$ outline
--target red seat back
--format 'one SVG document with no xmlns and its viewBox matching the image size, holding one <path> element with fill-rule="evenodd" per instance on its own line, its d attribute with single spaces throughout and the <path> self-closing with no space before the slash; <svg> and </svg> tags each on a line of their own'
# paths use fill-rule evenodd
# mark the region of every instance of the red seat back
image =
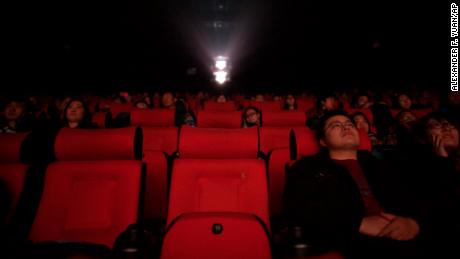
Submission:
<svg viewBox="0 0 460 259">
<path fill-rule="evenodd" d="M 266 231 L 260 223 L 254 216 L 245 214 L 213 213 L 195 213 L 181 216 L 170 228 L 166 234 L 163 244 L 161 256 L 162 259 L 191 258 L 201 258 L 205 259 L 218 258 L 264 259 L 271 259 L 270 246 L 270 242 Z"/>
<path fill-rule="evenodd" d="M 290 149 L 291 157 L 290 155 L 291 160 L 297 160 L 304 156 L 308 156 L 316 154 L 319 150 L 319 144 L 316 138 L 315 134 L 311 129 L 307 128 L 297 128 L 291 131 L 290 138 Z"/>
<path fill-rule="evenodd" d="M 306 126 L 306 116 L 305 112 L 297 111 L 276 111 L 278 112 L 270 111 L 265 111 L 262 115 L 262 123 L 263 127 L 299 127 Z"/>
<path fill-rule="evenodd" d="M 178 145 L 178 128 L 174 127 L 143 127 L 143 150 L 159 151 L 164 152 L 169 155 L 173 155 L 177 151 Z"/>
<path fill-rule="evenodd" d="M 220 103 L 213 101 L 206 101 L 204 104 L 204 110 L 207 111 L 236 111 L 236 106 L 234 102 L 233 101 L 229 101 L 221 103 Z"/>
<path fill-rule="evenodd" d="M 217 159 L 222 158 L 226 159 L 257 158 L 259 149 L 258 132 L 258 128 L 225 129 L 203 128 L 197 128 L 185 126 L 181 129 L 179 143 L 179 158 L 212 158 Z"/>
<path fill-rule="evenodd" d="M 200 111 L 197 115 L 197 127 L 204 128 L 240 128 L 241 126 L 242 117 L 241 112 L 237 111 L 210 111 L 206 110 L 204 111 Z"/>
<path fill-rule="evenodd" d="M 271 111 L 280 111 L 282 110 L 282 106 L 280 101 L 266 101 L 262 102 L 254 101 L 250 101 L 249 105 L 252 106 L 256 107 L 262 111 L 262 112 Z"/>
<path fill-rule="evenodd" d="M 20 163 L 20 156 L 21 146 L 24 141 L 28 135 L 29 133 L 23 132 L 25 133 L 5 134 L 0 134 L 0 141 L 1 145 L 0 152 L 0 163 Z"/>
<path fill-rule="evenodd" d="M 154 110 L 146 109 L 136 109 L 131 112 L 131 119 L 130 124 L 133 126 L 156 127 L 175 127 L 175 109 L 152 109 Z"/>
</svg>

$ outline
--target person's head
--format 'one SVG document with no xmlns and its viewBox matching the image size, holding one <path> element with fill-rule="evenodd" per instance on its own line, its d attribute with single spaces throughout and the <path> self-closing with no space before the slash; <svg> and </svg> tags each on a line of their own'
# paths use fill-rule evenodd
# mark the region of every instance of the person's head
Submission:
<svg viewBox="0 0 460 259">
<path fill-rule="evenodd" d="M 339 102 L 337 97 L 333 94 L 329 93 L 320 97 L 318 100 L 319 104 L 319 108 L 323 111 L 328 112 L 336 110 L 339 108 Z"/>
<path fill-rule="evenodd" d="M 161 102 L 162 106 L 162 107 L 167 108 L 174 108 L 176 100 L 176 99 L 173 93 L 171 92 L 165 92 L 162 96 Z"/>
<path fill-rule="evenodd" d="M 143 100 L 139 100 L 141 101 L 137 101 L 134 106 L 137 108 L 142 109 L 146 109 L 150 106 Z"/>
<path fill-rule="evenodd" d="M 402 110 L 404 111 L 399 112 L 397 116 L 396 115 L 398 123 L 406 128 L 411 129 L 414 124 L 417 120 L 416 116 L 413 112 L 406 110 Z"/>
<path fill-rule="evenodd" d="M 273 97 L 273 101 L 280 101 L 281 99 L 281 97 L 277 95 Z"/>
<path fill-rule="evenodd" d="M 369 102 L 369 96 L 366 94 L 359 94 L 356 102 L 356 107 L 359 108 L 367 108 L 367 106 Z"/>
<path fill-rule="evenodd" d="M 432 112 L 421 119 L 419 124 L 422 130 L 422 142 L 424 143 L 433 144 L 433 140 L 435 137 L 439 137 L 443 140 L 444 147 L 448 153 L 455 152 L 459 147 L 459 132 L 458 127 L 459 125 L 455 122 L 454 118 L 446 114 L 439 112 Z"/>
<path fill-rule="evenodd" d="M 71 100 L 70 100 L 64 111 L 64 126 L 69 127 L 75 128 L 77 127 L 81 127 L 85 125 L 90 124 L 91 119 L 90 118 L 90 114 L 88 109 L 86 105 L 82 100 L 78 99 L 73 99 Z"/>
<path fill-rule="evenodd" d="M 264 100 L 264 95 L 260 94 L 258 94 L 256 95 L 254 100 L 258 102 L 263 102 Z"/>
<path fill-rule="evenodd" d="M 243 118 L 245 125 L 249 127 L 256 126 L 260 125 L 260 111 L 258 108 L 251 106 L 250 106 L 246 108 L 243 113 Z"/>
<path fill-rule="evenodd" d="M 15 100 L 11 100 L 7 103 L 4 111 L 6 120 L 9 122 L 16 121 L 18 120 L 25 114 L 26 110 L 26 105 L 25 101 L 18 99 L 13 99 Z"/>
<path fill-rule="evenodd" d="M 357 128 L 364 131 L 364 132 L 369 133 L 371 128 L 370 122 L 366 115 L 360 112 L 357 112 L 352 115 L 353 120 Z"/>
<path fill-rule="evenodd" d="M 320 142 L 320 145 L 326 148 L 330 151 L 357 151 L 360 141 L 359 134 L 357 129 L 352 119 L 348 114 L 342 111 L 333 111 L 325 114 L 320 120 L 317 131 L 317 137 Z"/>
<path fill-rule="evenodd" d="M 221 103 L 223 103 L 227 101 L 227 99 L 225 95 L 221 94 L 217 96 L 216 101 L 216 102 Z"/>
<path fill-rule="evenodd" d="M 398 102 L 401 109 L 405 110 L 409 110 L 411 108 L 412 102 L 410 98 L 407 94 L 400 94 L 398 97 Z"/>
<path fill-rule="evenodd" d="M 294 96 L 292 94 L 288 94 L 290 95 L 287 95 L 285 99 L 285 103 L 284 108 L 287 110 L 296 110 L 297 108 L 296 100 Z"/>
</svg>

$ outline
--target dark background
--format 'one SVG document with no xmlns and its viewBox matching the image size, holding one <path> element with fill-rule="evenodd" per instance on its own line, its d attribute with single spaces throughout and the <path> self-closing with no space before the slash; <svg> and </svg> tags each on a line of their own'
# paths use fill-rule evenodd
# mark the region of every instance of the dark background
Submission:
<svg viewBox="0 0 460 259">
<path fill-rule="evenodd" d="M 207 0 L 163 1 L 152 0 L 98 1 L 81 0 L 77 1 L 18 2 L 4 8 L 5 26 L 2 38 L 4 43 L 3 52 L 4 74 L 0 91 L 54 93 L 53 86 L 64 92 L 81 91 L 104 92 L 119 90 L 147 90 L 153 92 L 168 89 L 193 92 L 198 90 L 215 88 L 210 69 L 214 54 L 228 54 L 232 64 L 232 81 L 224 87 L 244 91 L 270 91 L 358 86 L 367 87 L 406 87 L 414 84 L 449 89 L 450 4 L 446 2 L 390 3 L 351 3 L 344 1 L 333 3 L 327 1 L 249 0 Z"/>
</svg>

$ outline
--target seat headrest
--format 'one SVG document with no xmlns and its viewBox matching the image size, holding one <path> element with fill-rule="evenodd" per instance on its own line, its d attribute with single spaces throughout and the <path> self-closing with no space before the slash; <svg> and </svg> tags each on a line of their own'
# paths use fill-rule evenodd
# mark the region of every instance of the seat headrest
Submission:
<svg viewBox="0 0 460 259">
<path fill-rule="evenodd" d="M 194 128 L 189 126 L 185 126 L 181 129 L 179 143 L 179 154 L 180 158 L 230 158 L 234 159 L 241 158 L 257 158 L 259 147 L 258 128 L 225 129 L 205 128 Z"/>
<path fill-rule="evenodd" d="M 171 155 L 177 150 L 178 132 L 178 128 L 174 127 L 143 127 L 143 150 L 158 151 L 165 152 L 169 155 Z"/>
<path fill-rule="evenodd" d="M 142 129 L 139 127 L 128 127 L 130 128 L 108 129 L 77 129 L 63 128 L 58 134 L 55 141 L 54 150 L 56 159 L 61 160 L 119 160 L 142 159 Z"/>
<path fill-rule="evenodd" d="M 252 101 L 251 100 L 250 105 L 259 108 L 262 112 L 267 111 L 281 111 L 281 102 L 279 101 L 266 101 L 260 102 L 256 101 Z"/>
<path fill-rule="evenodd" d="M 214 101 L 206 101 L 204 104 L 204 110 L 209 111 L 234 111 L 236 110 L 236 106 L 234 102 L 232 101 L 228 101 L 223 103 L 219 103 Z"/>
<path fill-rule="evenodd" d="M 21 147 L 24 141 L 29 133 L 25 132 L 21 133 L 7 134 L 0 134 L 0 142 L 2 147 L 0 149 L 0 162 L 5 163 L 17 163 L 21 162 Z"/>
<path fill-rule="evenodd" d="M 159 127 L 171 127 L 175 126 L 175 109 L 155 109 L 151 110 L 147 109 L 136 109 L 131 111 L 131 119 L 130 124 L 133 126 Z"/>
<path fill-rule="evenodd" d="M 361 150 L 372 151 L 372 145 L 371 140 L 367 133 L 366 132 L 362 130 L 358 130 L 360 138 L 360 143 L 358 149 Z"/>
<path fill-rule="evenodd" d="M 319 144 L 316 138 L 315 134 L 311 129 L 307 128 L 296 128 L 291 131 L 290 136 L 290 160 L 297 160 L 304 156 L 308 156 L 313 155 L 319 152 Z"/>
<path fill-rule="evenodd" d="M 265 111 L 262 115 L 262 123 L 263 127 L 299 127 L 306 126 L 306 114 L 301 111 Z"/>
<path fill-rule="evenodd" d="M 204 128 L 240 128 L 241 126 L 242 117 L 241 112 L 237 111 L 211 111 L 205 110 L 207 111 L 200 111 L 197 115 L 197 127 Z"/>
</svg>

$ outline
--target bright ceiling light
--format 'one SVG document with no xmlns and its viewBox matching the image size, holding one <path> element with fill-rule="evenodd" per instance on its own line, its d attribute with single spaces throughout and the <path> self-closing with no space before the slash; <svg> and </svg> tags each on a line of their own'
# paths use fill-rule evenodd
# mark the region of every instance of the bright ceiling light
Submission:
<svg viewBox="0 0 460 259">
<path fill-rule="evenodd" d="M 216 60 L 215 65 L 216 68 L 220 70 L 224 70 L 227 66 L 227 61 L 225 60 Z"/>
<path fill-rule="evenodd" d="M 227 75 L 228 77 L 228 72 L 224 71 L 216 71 L 218 72 L 214 72 L 215 80 L 217 83 L 221 84 L 225 83 L 228 80 Z"/>
</svg>

